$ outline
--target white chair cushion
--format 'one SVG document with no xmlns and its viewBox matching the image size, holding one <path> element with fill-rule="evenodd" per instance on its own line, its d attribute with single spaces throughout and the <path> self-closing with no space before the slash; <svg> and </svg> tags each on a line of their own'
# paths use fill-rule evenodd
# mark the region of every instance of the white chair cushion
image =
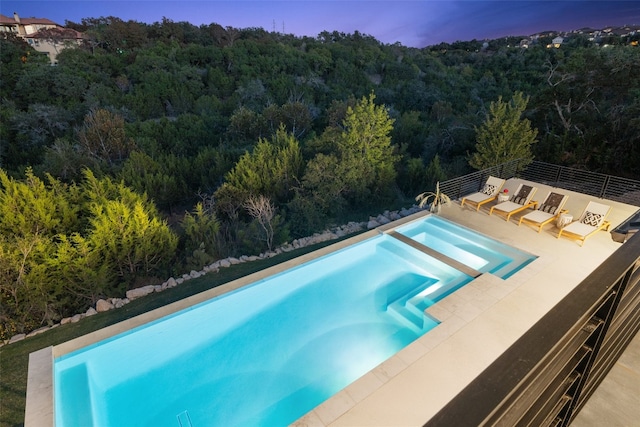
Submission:
<svg viewBox="0 0 640 427">
<path fill-rule="evenodd" d="M 524 218 L 531 221 L 539 223 L 543 222 L 555 216 L 555 215 L 545 212 L 538 210 L 526 214 L 523 218 Z"/>
<path fill-rule="evenodd" d="M 594 231 L 597 230 L 597 227 L 591 225 L 576 221 L 575 221 L 570 224 L 564 228 L 564 232 L 565 231 L 582 236 L 585 236 Z"/>
</svg>

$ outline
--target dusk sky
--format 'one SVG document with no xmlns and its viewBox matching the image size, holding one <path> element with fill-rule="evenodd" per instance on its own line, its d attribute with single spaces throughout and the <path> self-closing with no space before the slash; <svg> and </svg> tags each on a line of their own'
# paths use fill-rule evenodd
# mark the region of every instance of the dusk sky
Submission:
<svg viewBox="0 0 640 427">
<path fill-rule="evenodd" d="M 316 37 L 321 31 L 352 33 L 357 30 L 387 44 L 398 42 L 406 46 L 421 47 L 447 42 L 490 39 L 513 35 L 527 35 L 546 30 L 569 30 L 587 27 L 598 28 L 621 25 L 640 25 L 640 1 L 577 0 L 533 1 L 503 0 L 494 1 L 474 0 L 385 0 L 381 1 L 299 0 L 280 1 L 216 0 L 155 1 L 151 0 L 84 0 L 68 1 L 46 0 L 35 1 L 29 0 L 9 1 L 1 0 L 0 13 L 11 17 L 15 11 L 23 18 L 32 17 L 47 18 L 63 26 L 66 20 L 79 22 L 84 18 L 114 16 L 122 19 L 150 23 L 159 22 L 165 17 L 175 22 L 187 21 L 195 25 L 215 23 L 236 28 L 261 27 L 267 30 Z"/>
</svg>

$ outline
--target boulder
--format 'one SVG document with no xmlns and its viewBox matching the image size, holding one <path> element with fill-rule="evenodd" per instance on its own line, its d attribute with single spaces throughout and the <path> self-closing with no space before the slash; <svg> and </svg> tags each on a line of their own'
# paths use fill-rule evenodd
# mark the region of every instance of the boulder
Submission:
<svg viewBox="0 0 640 427">
<path fill-rule="evenodd" d="M 17 334 L 11 337 L 8 343 L 9 344 L 19 341 L 23 340 L 26 336 L 27 335 L 23 333 L 21 334 Z"/>
<path fill-rule="evenodd" d="M 31 337 L 37 335 L 46 331 L 50 329 L 49 326 L 44 326 L 42 327 L 30 332 L 31 333 L 27 334 L 27 337 Z"/>
<path fill-rule="evenodd" d="M 72 315 L 70 322 L 72 323 L 76 323 L 86 316 L 83 314 L 77 314 L 73 316 Z"/>
<path fill-rule="evenodd" d="M 90 307 L 85 313 L 85 315 L 86 317 L 94 315 L 98 313 L 93 307 Z"/>
<path fill-rule="evenodd" d="M 177 286 L 177 284 L 176 279 L 175 279 L 172 277 L 168 279 L 166 283 L 168 288 L 172 288 L 176 286 Z"/>
<path fill-rule="evenodd" d="M 96 308 L 97 312 L 103 312 L 108 311 L 114 308 L 113 302 L 109 302 L 103 299 L 99 299 L 96 303 Z"/>
<path fill-rule="evenodd" d="M 377 222 L 382 225 L 390 223 L 391 221 L 387 216 L 383 215 L 379 215 L 376 219 Z"/>
<path fill-rule="evenodd" d="M 408 210 L 404 208 L 399 212 L 399 214 L 401 217 L 405 217 L 410 215 L 413 213 Z"/>
<path fill-rule="evenodd" d="M 148 285 L 146 286 L 130 290 L 126 292 L 126 296 L 129 300 L 133 300 L 147 295 L 155 291 L 154 286 L 155 285 Z"/>
<path fill-rule="evenodd" d="M 191 270 L 189 274 L 190 278 L 194 278 L 193 279 L 201 277 L 202 274 L 200 272 L 193 270 Z"/>
<path fill-rule="evenodd" d="M 234 265 L 242 263 L 243 262 L 239 259 L 232 257 L 228 258 L 228 259 L 231 265 Z"/>
<path fill-rule="evenodd" d="M 367 224 L 367 229 L 373 229 L 381 225 L 376 221 L 374 220 L 370 220 Z"/>
<path fill-rule="evenodd" d="M 394 221 L 398 220 L 402 218 L 398 211 L 392 211 L 389 215 L 389 220 L 390 218 L 393 222 Z"/>
<path fill-rule="evenodd" d="M 229 260 L 228 259 L 224 259 L 219 261 L 219 266 L 222 267 L 229 267 L 231 264 Z"/>
<path fill-rule="evenodd" d="M 67 324 L 71 322 L 71 317 L 65 317 L 67 318 L 62 318 L 60 322 L 61 325 L 63 325 Z"/>
</svg>

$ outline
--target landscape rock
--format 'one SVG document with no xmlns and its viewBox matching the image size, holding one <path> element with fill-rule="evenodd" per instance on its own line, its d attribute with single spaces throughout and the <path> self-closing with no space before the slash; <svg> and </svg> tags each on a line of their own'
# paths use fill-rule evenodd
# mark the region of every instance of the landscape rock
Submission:
<svg viewBox="0 0 640 427">
<path fill-rule="evenodd" d="M 91 316 L 97 314 L 98 312 L 92 307 L 90 307 L 85 313 L 85 317 Z"/>
<path fill-rule="evenodd" d="M 377 222 L 382 225 L 390 223 L 391 221 L 387 216 L 383 215 L 379 215 L 376 219 Z"/>
<path fill-rule="evenodd" d="M 376 221 L 374 220 L 370 220 L 367 224 L 367 229 L 373 229 L 381 225 Z"/>
<path fill-rule="evenodd" d="M 167 286 L 168 288 L 172 288 L 176 286 L 177 286 L 177 284 L 176 279 L 175 279 L 172 277 L 167 280 Z"/>
<path fill-rule="evenodd" d="M 26 336 L 27 335 L 23 333 L 21 334 L 17 334 L 11 337 L 8 343 L 9 344 L 19 341 L 23 340 Z"/>
<path fill-rule="evenodd" d="M 202 274 L 197 271 L 193 270 L 191 270 L 189 274 L 190 278 L 197 278 L 201 277 Z"/>
<path fill-rule="evenodd" d="M 242 261 L 238 259 L 233 257 L 229 257 L 228 259 L 231 265 L 233 265 L 240 264 Z"/>
<path fill-rule="evenodd" d="M 67 317 L 62 319 L 61 318 L 60 324 L 63 325 L 67 324 L 71 322 L 71 317 Z"/>
<path fill-rule="evenodd" d="M 214 268 L 211 268 L 211 266 L 209 266 L 209 270 L 208 273 L 215 273 L 219 272 L 219 268 L 218 267 Z"/>
<path fill-rule="evenodd" d="M 165 289 L 163 289 L 162 285 L 154 285 L 154 292 L 161 292 Z"/>
<path fill-rule="evenodd" d="M 402 218 L 398 211 L 392 211 L 389 215 L 389 219 L 393 221 L 394 221 L 398 220 Z"/>
<path fill-rule="evenodd" d="M 129 300 L 133 300 L 147 295 L 153 292 L 154 292 L 154 285 L 148 285 L 146 286 L 130 290 L 126 292 L 126 296 Z"/>
<path fill-rule="evenodd" d="M 103 312 L 108 311 L 114 308 L 113 302 L 109 302 L 103 299 L 99 299 L 96 303 L 96 308 L 97 312 Z"/>
<path fill-rule="evenodd" d="M 184 278 L 180 277 L 181 278 L 175 279 L 175 280 L 178 285 L 179 285 L 185 282 Z"/>
<path fill-rule="evenodd" d="M 77 314 L 73 316 L 72 315 L 70 322 L 72 323 L 76 323 L 86 316 L 83 314 Z"/>
<path fill-rule="evenodd" d="M 224 259 L 219 261 L 219 266 L 222 267 L 230 267 L 231 265 L 230 261 L 228 259 Z"/>
<path fill-rule="evenodd" d="M 42 327 L 37 329 L 27 334 L 27 337 L 31 337 L 37 335 L 50 329 L 49 326 L 44 326 Z"/>
</svg>

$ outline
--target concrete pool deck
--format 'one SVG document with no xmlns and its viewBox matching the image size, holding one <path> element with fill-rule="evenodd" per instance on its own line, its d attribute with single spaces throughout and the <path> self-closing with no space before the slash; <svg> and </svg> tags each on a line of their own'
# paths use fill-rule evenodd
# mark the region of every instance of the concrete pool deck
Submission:
<svg viewBox="0 0 640 427">
<path fill-rule="evenodd" d="M 428 309 L 427 313 L 442 322 L 438 326 L 295 422 L 295 426 L 422 425 L 436 413 L 604 260 L 622 245 L 613 241 L 608 232 L 602 231 L 587 240 L 582 248 L 577 241 L 563 237 L 557 240 L 557 229 L 550 223 L 539 233 L 527 225 L 517 226 L 517 221 L 525 212 L 513 216 L 509 222 L 498 216 L 489 216 L 490 203 L 479 212 L 455 202 L 450 206 L 442 209 L 440 216 L 538 256 L 536 260 L 506 280 L 486 273 Z M 51 377 L 53 358 L 180 310 L 361 240 L 427 214 L 422 212 L 415 215 L 262 271 L 68 342 L 33 353 L 30 358 L 25 427 L 53 425 L 52 381 Z M 638 207 L 602 200 L 568 191 L 554 189 L 570 195 L 565 208 L 576 217 L 591 199 L 613 206 L 609 218 L 613 228 L 636 211 Z M 551 188 L 537 184 L 536 200 L 544 197 Z M 522 180 L 512 179 L 505 184 L 511 193 Z"/>
</svg>

